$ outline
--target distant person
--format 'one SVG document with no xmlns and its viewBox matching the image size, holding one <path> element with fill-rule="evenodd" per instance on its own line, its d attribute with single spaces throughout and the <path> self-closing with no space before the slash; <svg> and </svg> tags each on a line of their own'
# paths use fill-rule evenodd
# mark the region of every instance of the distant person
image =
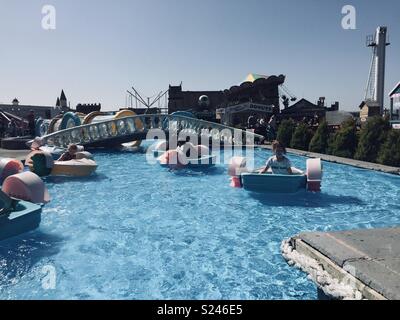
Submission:
<svg viewBox="0 0 400 320">
<path fill-rule="evenodd" d="M 271 169 L 273 174 L 292 174 L 292 170 L 291 168 L 292 166 L 290 160 L 285 156 L 286 154 L 286 148 L 278 141 L 274 141 L 272 144 L 273 151 L 274 155 L 267 160 L 265 168 L 264 168 L 260 171 L 260 175 L 265 173 L 270 169 Z"/>
<path fill-rule="evenodd" d="M 314 126 L 319 126 L 319 118 L 318 114 L 315 113 L 313 120 L 314 120 L 313 123 Z"/>
<path fill-rule="evenodd" d="M 29 134 L 32 136 L 36 135 L 35 134 L 35 115 L 33 110 L 30 110 L 30 112 L 27 117 L 28 122 Z"/>
<path fill-rule="evenodd" d="M 3 138 L 5 136 L 6 128 L 4 121 L 5 120 L 0 120 L 0 137 Z"/>
<path fill-rule="evenodd" d="M 67 152 L 63 153 L 61 156 L 58 160 L 59 161 L 66 161 L 75 160 L 76 158 L 76 154 L 78 151 L 78 147 L 76 144 L 73 144 L 69 145 Z"/>
<path fill-rule="evenodd" d="M 16 123 L 14 119 L 11 119 L 8 125 L 8 130 L 7 130 L 10 137 L 15 137 L 17 134 L 17 127 Z"/>
<path fill-rule="evenodd" d="M 248 117 L 247 125 L 249 129 L 254 129 L 255 125 L 257 124 L 257 120 L 256 115 L 253 114 Z"/>
<path fill-rule="evenodd" d="M 268 123 L 267 130 L 268 128 L 268 136 L 270 139 L 270 141 L 276 138 L 277 130 L 277 123 L 275 115 L 274 116 L 273 114 Z"/>
</svg>

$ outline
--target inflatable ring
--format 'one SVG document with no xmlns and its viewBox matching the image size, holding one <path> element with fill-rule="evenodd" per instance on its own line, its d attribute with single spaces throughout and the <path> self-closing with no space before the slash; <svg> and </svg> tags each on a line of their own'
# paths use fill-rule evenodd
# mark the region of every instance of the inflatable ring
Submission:
<svg viewBox="0 0 400 320">
<path fill-rule="evenodd" d="M 50 134 L 54 132 L 55 131 L 54 128 L 57 122 L 61 119 L 62 119 L 63 116 L 61 115 L 57 115 L 56 117 L 52 119 L 49 125 L 48 132 L 48 134 Z"/>
<path fill-rule="evenodd" d="M 73 121 L 74 125 L 73 126 L 80 126 L 81 124 L 81 120 L 78 115 L 72 112 L 67 112 L 63 117 L 59 127 L 59 130 L 64 130 L 70 128 L 71 126 L 69 126 L 70 121 Z"/>
<path fill-rule="evenodd" d="M 131 110 L 121 110 L 123 111 L 119 111 L 114 117 L 114 119 L 119 119 L 132 116 L 136 116 L 137 114 Z M 139 119 L 135 119 L 135 127 L 140 130 L 144 128 L 142 121 Z M 141 143 L 141 140 L 137 140 L 130 143 L 129 142 L 129 147 L 139 147 Z M 117 129 L 115 125 L 113 125 L 112 128 L 113 133 L 117 133 Z"/>
<path fill-rule="evenodd" d="M 47 134 L 47 132 L 49 128 L 49 124 L 48 120 L 44 120 L 43 118 L 38 118 L 35 123 L 35 134 L 37 137 L 41 137 Z"/>
<path fill-rule="evenodd" d="M 39 117 L 35 122 L 35 135 L 37 136 L 41 136 L 40 131 L 41 131 L 40 129 L 44 121 L 43 118 Z"/>
<path fill-rule="evenodd" d="M 96 111 L 94 111 L 85 116 L 82 124 L 85 125 L 92 123 L 93 119 L 98 116 L 105 116 L 110 114 L 106 112 Z"/>
</svg>

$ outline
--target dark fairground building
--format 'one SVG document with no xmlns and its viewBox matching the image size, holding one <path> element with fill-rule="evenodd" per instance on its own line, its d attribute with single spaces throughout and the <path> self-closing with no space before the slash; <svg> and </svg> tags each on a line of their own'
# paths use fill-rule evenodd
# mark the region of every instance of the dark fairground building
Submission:
<svg viewBox="0 0 400 320">
<path fill-rule="evenodd" d="M 285 80 L 285 75 L 275 76 L 265 76 L 254 74 L 250 74 L 242 84 L 220 91 L 183 91 L 181 86 L 170 86 L 169 93 L 168 112 L 173 113 L 179 111 L 189 111 L 195 114 L 199 118 L 211 121 L 219 121 L 228 125 L 237 125 L 244 124 L 250 115 L 255 114 L 264 117 L 269 117 L 273 114 L 278 114 L 280 110 L 279 106 L 280 104 L 279 86 L 283 84 Z"/>
</svg>

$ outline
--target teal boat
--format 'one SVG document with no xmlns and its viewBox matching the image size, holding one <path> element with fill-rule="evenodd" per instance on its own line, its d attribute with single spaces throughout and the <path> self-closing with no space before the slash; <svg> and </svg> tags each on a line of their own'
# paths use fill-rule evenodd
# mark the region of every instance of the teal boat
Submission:
<svg viewBox="0 0 400 320">
<path fill-rule="evenodd" d="M 256 192 L 279 193 L 295 193 L 301 190 L 305 190 L 307 186 L 307 176 L 304 174 L 282 175 L 278 174 L 270 174 L 248 173 L 242 173 L 241 176 L 241 181 L 244 189 L 248 191 Z"/>
<path fill-rule="evenodd" d="M 9 197 L 0 190 L 0 241 L 34 230 L 40 226 L 42 207 L 33 203 L 25 201 L 13 199 Z"/>
<path fill-rule="evenodd" d="M 270 171 L 264 174 L 259 173 L 260 170 L 253 171 L 248 169 L 246 159 L 242 157 L 232 157 L 227 173 L 231 176 L 231 186 L 235 188 L 242 188 L 248 191 L 260 193 L 295 193 L 301 190 L 305 190 L 313 192 L 321 192 L 322 173 L 322 164 L 321 159 L 307 159 L 306 164 L 307 168 L 305 172 L 292 166 L 292 174 L 274 174 Z"/>
</svg>

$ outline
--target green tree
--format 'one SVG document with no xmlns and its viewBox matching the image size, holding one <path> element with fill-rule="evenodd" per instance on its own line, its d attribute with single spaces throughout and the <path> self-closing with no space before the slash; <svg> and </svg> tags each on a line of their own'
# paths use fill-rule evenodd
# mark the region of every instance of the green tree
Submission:
<svg viewBox="0 0 400 320">
<path fill-rule="evenodd" d="M 391 129 L 388 134 L 386 139 L 379 152 L 378 163 L 386 165 L 395 166 L 400 167 L 400 131 L 398 130 Z"/>
<path fill-rule="evenodd" d="M 328 153 L 329 133 L 328 126 L 326 121 L 324 120 L 319 126 L 309 145 L 309 151 L 319 153 Z"/>
<path fill-rule="evenodd" d="M 340 129 L 335 134 L 330 141 L 329 148 L 329 153 L 336 156 L 349 158 L 353 158 L 355 151 L 357 147 L 357 130 L 355 120 L 351 119 L 343 123 Z"/>
<path fill-rule="evenodd" d="M 372 162 L 376 162 L 380 148 L 381 148 L 385 141 L 390 128 L 390 124 L 388 120 L 383 118 L 379 116 L 375 116 L 368 120 L 363 126 L 360 133 L 360 137 L 357 149 L 355 155 L 355 159 L 365 161 Z"/>
<path fill-rule="evenodd" d="M 291 119 L 284 119 L 279 126 L 277 134 L 277 140 L 281 142 L 284 146 L 289 146 L 291 141 L 295 126 L 294 123 L 295 122 Z"/>
<path fill-rule="evenodd" d="M 296 128 L 292 136 L 292 138 L 290 144 L 291 148 L 302 150 L 308 150 L 310 142 L 312 138 L 312 134 L 311 130 L 309 130 L 307 125 L 303 123 L 300 123 Z"/>
</svg>

